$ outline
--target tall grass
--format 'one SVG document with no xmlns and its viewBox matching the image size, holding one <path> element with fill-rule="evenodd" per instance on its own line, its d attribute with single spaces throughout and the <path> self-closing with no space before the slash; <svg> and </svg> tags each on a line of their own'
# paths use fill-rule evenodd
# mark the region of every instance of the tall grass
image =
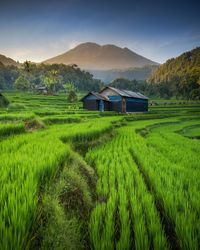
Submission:
<svg viewBox="0 0 200 250">
<path fill-rule="evenodd" d="M 55 174 L 59 167 L 69 156 L 69 147 L 60 140 L 61 137 L 67 141 L 74 140 L 84 140 L 91 139 L 110 129 L 112 118 L 104 118 L 101 123 L 98 119 L 87 123 L 65 126 L 67 125 L 54 126 L 50 129 L 31 134 L 23 135 L 5 140 L 0 145 L 0 183 L 1 187 L 0 198 L 0 249 L 24 249 L 29 247 L 29 239 L 33 223 L 37 213 L 38 194 L 40 187 L 50 180 Z"/>
<path fill-rule="evenodd" d="M 25 128 L 24 124 L 0 124 L 0 138 L 2 137 L 6 137 L 12 135 L 23 133 L 25 132 Z"/>
<path fill-rule="evenodd" d="M 141 249 L 168 249 L 167 239 L 164 233 L 158 213 L 154 204 L 154 199 L 148 191 L 136 164 L 133 160 L 130 152 L 129 152 L 134 141 L 131 135 L 132 129 L 125 127 L 118 129 L 118 135 L 110 142 L 96 150 L 91 150 L 87 153 L 86 160 L 91 164 L 95 164 L 99 177 L 97 185 L 97 193 L 101 202 L 102 198 L 104 202 L 98 204 L 92 213 L 90 222 L 91 236 L 91 241 L 94 249 L 128 249 L 132 248 Z"/>
</svg>

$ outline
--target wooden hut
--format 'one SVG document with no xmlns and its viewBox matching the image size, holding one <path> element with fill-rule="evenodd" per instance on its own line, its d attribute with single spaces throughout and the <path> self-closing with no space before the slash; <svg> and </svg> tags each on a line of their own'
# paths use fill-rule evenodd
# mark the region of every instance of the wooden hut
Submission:
<svg viewBox="0 0 200 250">
<path fill-rule="evenodd" d="M 111 87 L 107 86 L 109 87 L 106 87 L 98 93 L 91 92 L 88 94 L 83 98 L 82 99 L 84 108 L 90 110 L 96 110 L 103 111 L 107 110 L 110 111 L 114 111 L 123 113 L 140 112 L 147 112 L 148 110 L 148 97 L 145 96 L 140 93 L 127 90 L 122 90 Z"/>
<path fill-rule="evenodd" d="M 47 88 L 48 87 L 42 86 L 37 86 L 36 89 L 37 93 L 42 94 L 47 94 L 48 93 Z"/>
</svg>

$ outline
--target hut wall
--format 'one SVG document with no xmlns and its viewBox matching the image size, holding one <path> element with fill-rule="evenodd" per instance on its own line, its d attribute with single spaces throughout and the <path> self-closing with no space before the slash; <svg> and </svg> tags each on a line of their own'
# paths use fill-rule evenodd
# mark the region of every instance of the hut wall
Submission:
<svg viewBox="0 0 200 250">
<path fill-rule="evenodd" d="M 83 104 L 83 108 L 88 110 L 92 110 L 93 111 L 98 110 L 98 101 L 96 100 L 84 100 Z"/>
<path fill-rule="evenodd" d="M 108 96 L 108 97 L 110 101 L 110 105 L 111 111 L 122 112 L 122 97 L 120 96 L 114 95 L 116 96 Z"/>
<path fill-rule="evenodd" d="M 93 110 L 98 110 L 98 101 L 96 97 L 92 95 L 90 95 L 86 97 L 83 102 L 83 108 L 86 109 L 91 110 L 95 111 Z"/>
<path fill-rule="evenodd" d="M 106 101 L 104 101 L 104 111 L 111 111 L 111 107 L 110 102 Z"/>
<path fill-rule="evenodd" d="M 126 98 L 126 112 L 144 112 L 148 111 L 148 100 L 144 99 L 130 98 Z"/>
</svg>

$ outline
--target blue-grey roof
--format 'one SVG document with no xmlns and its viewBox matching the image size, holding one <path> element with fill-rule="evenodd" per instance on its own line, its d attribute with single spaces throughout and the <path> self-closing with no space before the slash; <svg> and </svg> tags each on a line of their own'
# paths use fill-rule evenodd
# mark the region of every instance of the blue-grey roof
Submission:
<svg viewBox="0 0 200 250">
<path fill-rule="evenodd" d="M 85 98 L 90 95 L 94 95 L 97 99 L 98 100 L 102 100 L 109 101 L 109 98 L 99 93 L 95 92 L 90 92 L 80 100 L 86 99 Z"/>
<path fill-rule="evenodd" d="M 145 96 L 138 92 L 135 92 L 127 90 L 122 90 L 118 89 L 117 89 L 109 86 L 105 88 L 108 88 L 116 92 L 117 93 L 121 96 L 125 97 L 129 97 L 143 99 L 147 99 L 149 98 Z"/>
</svg>

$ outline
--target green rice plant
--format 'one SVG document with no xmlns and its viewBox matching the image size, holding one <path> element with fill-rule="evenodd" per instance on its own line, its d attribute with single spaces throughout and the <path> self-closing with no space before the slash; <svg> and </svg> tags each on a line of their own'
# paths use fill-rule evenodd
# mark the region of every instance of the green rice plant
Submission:
<svg viewBox="0 0 200 250">
<path fill-rule="evenodd" d="M 24 110 L 27 108 L 23 105 L 25 104 L 17 103 L 10 103 L 7 108 L 9 112 L 10 111 L 17 111 Z"/>
<path fill-rule="evenodd" d="M 73 116 L 49 116 L 51 117 L 46 117 L 41 120 L 44 122 L 44 123 L 49 125 L 54 124 L 70 123 L 77 123 L 81 122 L 81 118 Z"/>
<path fill-rule="evenodd" d="M 21 114 L 17 113 L 13 113 L 11 114 L 1 114 L 0 117 L 0 121 L 1 123 L 14 122 L 26 121 L 27 120 L 32 119 L 34 118 L 34 114 L 30 113 L 25 113 Z"/>
<path fill-rule="evenodd" d="M 131 205 L 131 210 L 132 222 L 134 226 L 133 228 L 134 232 L 134 242 L 135 248 L 136 250 L 145 249 L 150 249 L 149 241 L 148 237 L 147 230 L 145 223 L 145 220 L 141 205 L 138 202 L 137 198 L 135 193 L 133 192 L 131 196 L 131 201 L 130 199 Z"/>
<path fill-rule="evenodd" d="M 61 165 L 69 158 L 70 152 L 69 146 L 63 143 L 61 139 L 62 138 L 69 142 L 73 140 L 86 140 L 94 138 L 111 129 L 111 124 L 112 118 L 103 118 L 101 121 L 97 120 L 75 125 L 66 125 L 54 126 L 50 129 L 40 131 L 30 134 L 22 135 L 5 140 L 0 145 L 0 181 L 1 185 L 0 200 L 0 239 L 0 249 L 20 249 L 29 248 L 31 231 L 35 219 L 37 215 L 38 194 L 41 187 L 50 181 L 55 175 Z M 84 195 L 85 199 L 87 199 L 87 194 Z"/>
<path fill-rule="evenodd" d="M 96 170 L 98 177 L 96 189 L 97 199 L 96 205 L 91 214 L 88 228 L 92 247 L 99 250 L 108 249 L 153 249 L 157 250 L 175 248 L 174 244 L 181 249 L 198 249 L 198 244 L 200 237 L 199 224 L 200 199 L 199 184 L 199 141 L 186 138 L 184 133 L 180 134 L 182 130 L 193 127 L 199 128 L 199 105 L 185 104 L 181 108 L 176 105 L 155 107 L 147 114 L 142 114 L 122 116 L 109 113 L 89 112 L 82 110 L 80 102 L 72 105 L 67 103 L 64 95 L 54 96 L 42 96 L 26 93 L 7 93 L 6 95 L 13 106 L 25 106 L 27 111 L 16 109 L 4 110 L 0 112 L 0 134 L 6 136 L 23 132 L 24 127 L 23 122 L 27 123 L 33 119 L 41 119 L 52 125 L 42 130 L 12 137 L 1 141 L 0 146 L 0 249 L 26 249 L 30 247 L 33 226 L 39 213 L 38 209 L 39 195 L 47 184 L 51 185 L 51 181 L 55 176 L 61 165 L 74 154 L 68 145 L 73 144 L 82 145 L 94 140 L 115 129 L 115 136 L 99 147 L 91 147 L 86 155 L 86 161 Z M 86 190 L 86 186 L 82 181 L 78 173 L 88 174 L 83 164 L 84 170 L 78 169 L 76 173 L 68 170 L 66 174 L 68 182 L 80 183 L 79 188 Z M 65 232 L 68 230 L 60 220 L 63 216 L 63 211 L 57 209 L 59 201 L 55 199 L 52 203 L 52 208 L 55 212 L 54 228 L 59 221 L 58 238 L 62 230 L 62 224 Z M 83 195 L 85 203 L 91 205 L 91 198 L 86 191 Z M 172 230 L 172 236 L 166 229 L 165 222 Z M 146 131 L 142 137 L 139 131 Z M 47 236 L 47 243 L 52 242 Z M 75 167 L 73 162 L 70 167 Z M 52 233 L 56 236 L 56 230 Z M 74 121 L 70 124 L 64 123 Z M 191 134 L 194 128 L 190 129 Z M 57 243 L 62 240 L 58 239 Z"/>
<path fill-rule="evenodd" d="M 92 212 L 90 224 L 90 230 L 93 230 L 94 226 L 92 225 L 100 225 L 103 216 L 104 221 L 99 228 L 95 228 L 94 232 L 90 232 L 92 244 L 95 249 L 128 249 L 132 246 L 138 249 L 143 249 L 144 245 L 147 249 L 168 249 L 168 246 L 164 231 L 161 224 L 158 213 L 154 204 L 154 201 L 151 195 L 148 191 L 136 164 L 132 158 L 130 151 L 133 142 L 133 137 L 130 133 L 132 130 L 126 126 L 119 129 L 115 138 L 104 146 L 88 152 L 85 159 L 91 164 L 95 164 L 98 174 L 97 192 L 100 197 L 105 196 L 106 208 L 111 206 L 112 209 L 103 209 L 103 215 L 96 211 L 96 209 Z M 99 204 L 97 206 L 98 212 L 102 206 L 105 206 L 105 202 L 103 205 Z M 110 203 L 113 198 L 117 202 Z M 135 235 L 139 236 L 136 238 L 133 236 Z M 99 241 L 102 244 L 99 246 Z M 135 194 L 133 199 L 134 192 Z"/>
<path fill-rule="evenodd" d="M 178 130 L 185 124 L 175 124 L 158 127 L 151 132 L 146 139 L 142 138 L 136 134 L 134 135 L 135 139 L 132 150 L 137 157 L 154 191 L 157 198 L 161 203 L 164 211 L 171 225 L 174 225 L 174 229 L 178 239 L 181 248 L 186 249 L 198 249 L 199 226 L 199 193 L 198 189 L 199 181 L 199 170 L 197 162 L 199 158 L 199 153 L 200 148 L 198 143 L 194 143 L 189 140 L 174 132 Z M 134 127 L 140 126 L 135 124 Z"/>
<path fill-rule="evenodd" d="M 0 137 L 5 137 L 17 134 L 23 133 L 25 132 L 25 128 L 24 124 L 0 124 Z"/>
</svg>

